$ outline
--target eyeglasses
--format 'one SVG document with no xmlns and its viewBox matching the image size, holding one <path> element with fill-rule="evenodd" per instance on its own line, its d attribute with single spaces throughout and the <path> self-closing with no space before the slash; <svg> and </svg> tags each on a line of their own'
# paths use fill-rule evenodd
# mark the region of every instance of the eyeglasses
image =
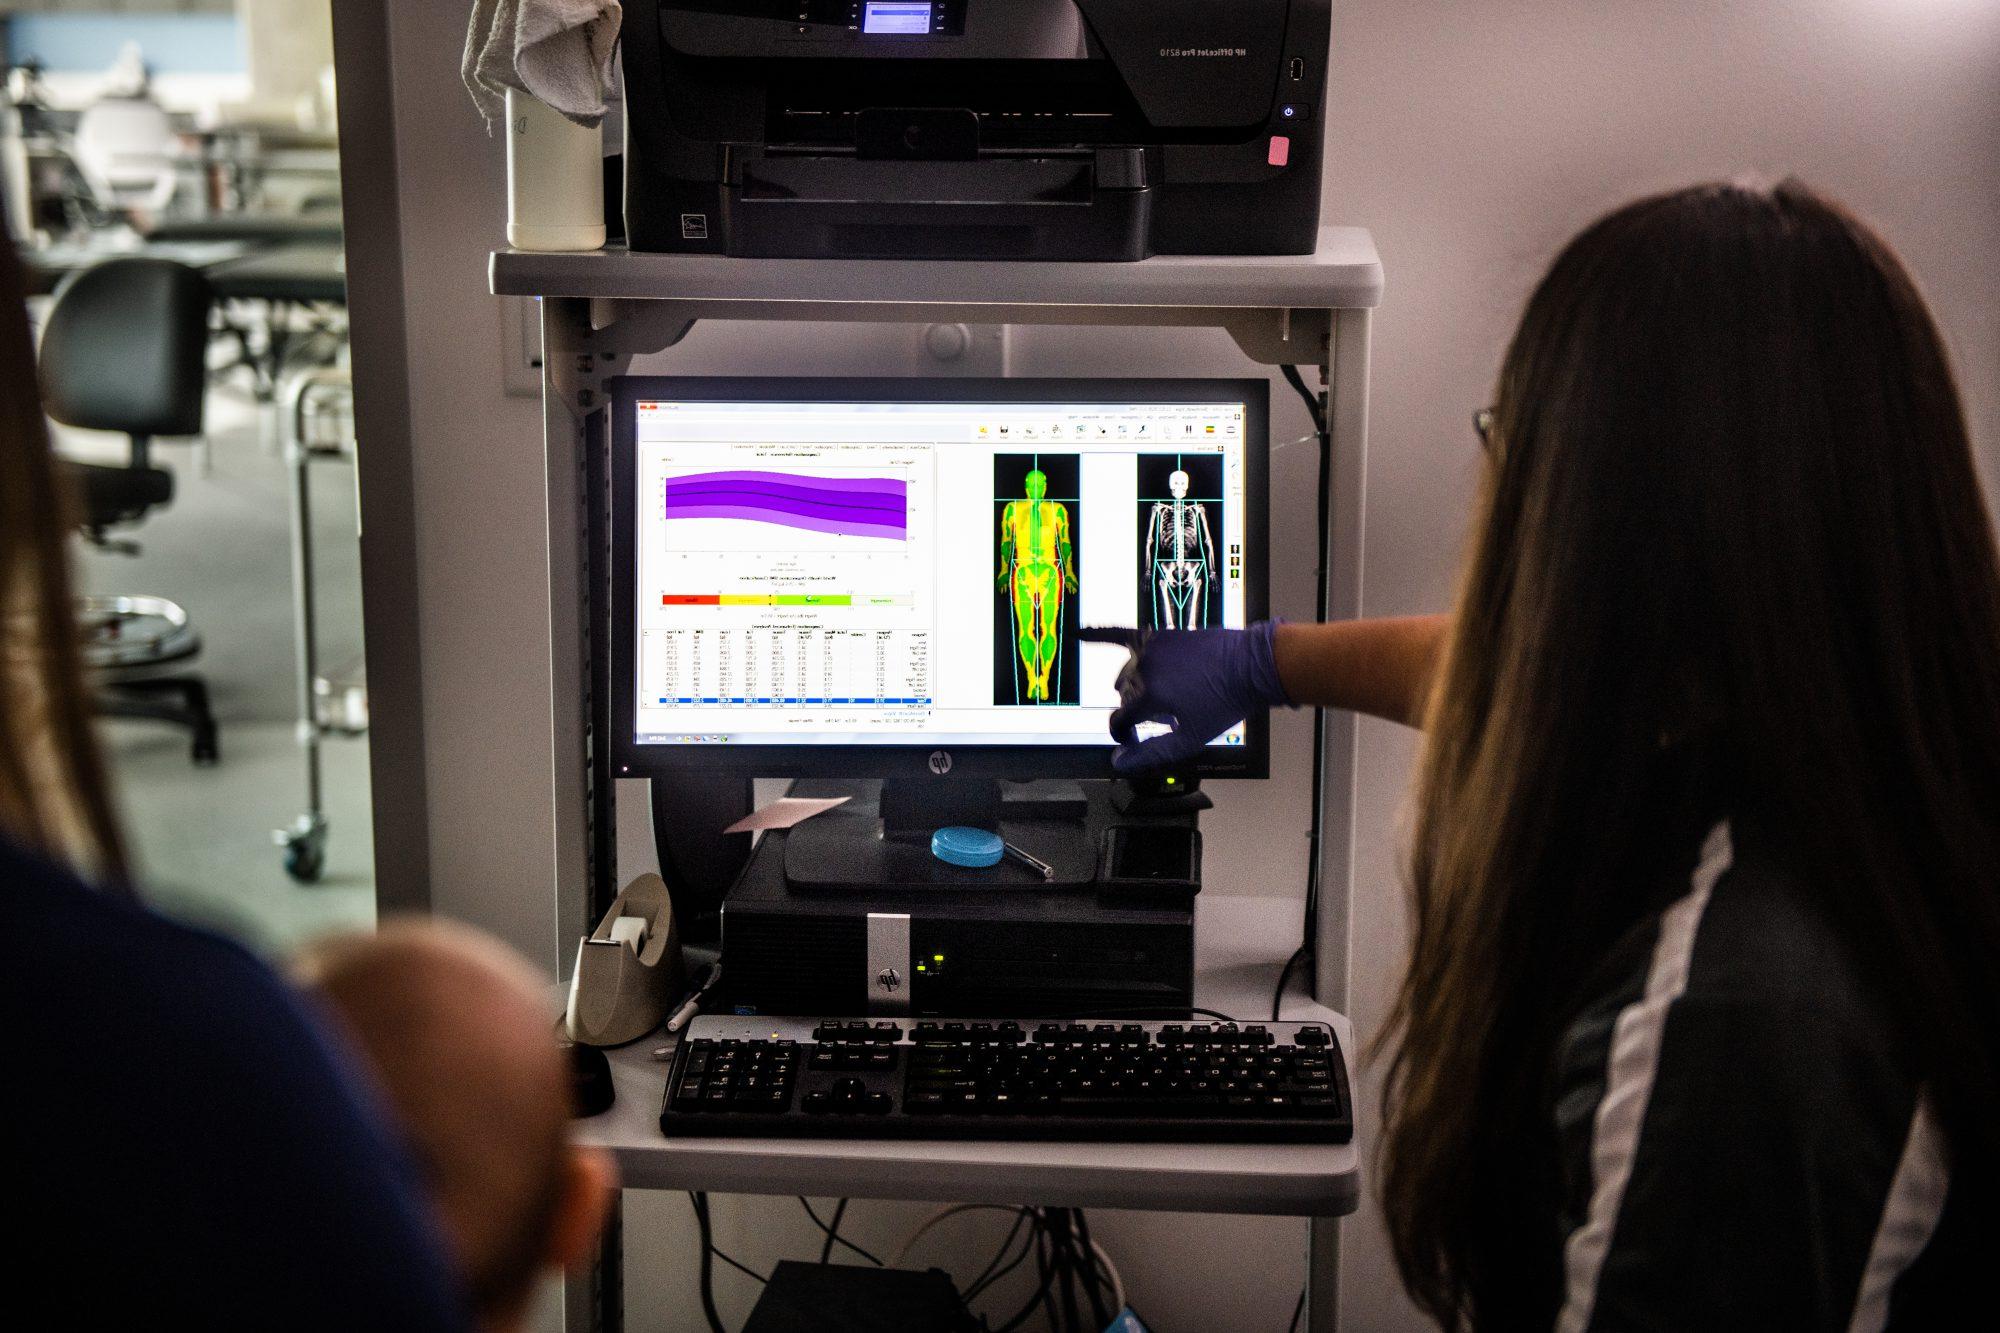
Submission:
<svg viewBox="0 0 2000 1333">
<path fill-rule="evenodd" d="M 1496 418 L 1494 410 L 1488 406 L 1474 412 L 1472 418 L 1473 425 L 1482 447 L 1490 453 L 1492 448 Z"/>
</svg>

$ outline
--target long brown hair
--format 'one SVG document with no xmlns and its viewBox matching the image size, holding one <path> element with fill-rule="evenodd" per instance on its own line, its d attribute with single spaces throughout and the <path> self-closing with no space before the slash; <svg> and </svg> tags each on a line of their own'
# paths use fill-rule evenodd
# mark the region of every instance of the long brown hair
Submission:
<svg viewBox="0 0 2000 1333">
<path fill-rule="evenodd" d="M 75 515 L 53 456 L 39 393 L 34 346 L 28 325 L 22 268 L 13 244 L 0 233 L 0 831 L 55 859 L 68 860 L 115 891 L 128 891 L 124 850 L 112 809 L 105 768 L 91 720 L 90 698 L 83 680 L 66 549 Z"/>
<path fill-rule="evenodd" d="M 1957 1171 L 1992 1171 L 2000 1109 L 2000 563 L 1977 483 L 1962 409 L 1938 331 L 1908 275 L 1885 244 L 1844 211 L 1790 181 L 1773 188 L 1714 184 L 1641 201 L 1603 218 L 1567 247 L 1531 298 L 1500 375 L 1483 506 L 1431 710 L 1416 807 L 1412 960 L 1381 1042 L 1393 1051 L 1384 1098 L 1383 1198 L 1402 1277 L 1417 1302 L 1448 1327 L 1548 1325 L 1561 1303 L 1560 1171 L 1549 1094 L 1555 1046 L 1591 967 L 1659 901 L 1659 869 L 1723 815 L 1769 827 L 1893 1014 L 1944 1123 Z"/>
</svg>

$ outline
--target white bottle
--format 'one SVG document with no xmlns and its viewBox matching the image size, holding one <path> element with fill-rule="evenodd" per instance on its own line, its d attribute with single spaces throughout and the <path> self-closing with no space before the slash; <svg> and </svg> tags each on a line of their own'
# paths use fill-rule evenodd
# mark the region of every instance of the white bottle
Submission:
<svg viewBox="0 0 2000 1333">
<path fill-rule="evenodd" d="M 513 248 L 536 251 L 585 251 L 600 249 L 605 241 L 601 128 L 583 129 L 534 98 L 510 89 L 507 93 L 508 242 Z"/>
<path fill-rule="evenodd" d="M 20 249 L 38 244 L 35 224 L 32 174 L 23 134 L 20 114 L 12 104 L 0 105 L 0 195 L 4 195 L 6 230 Z"/>
</svg>

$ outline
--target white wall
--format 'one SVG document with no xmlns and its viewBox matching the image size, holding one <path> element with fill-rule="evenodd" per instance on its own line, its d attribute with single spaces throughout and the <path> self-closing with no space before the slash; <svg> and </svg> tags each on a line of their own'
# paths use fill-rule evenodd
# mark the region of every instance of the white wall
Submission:
<svg viewBox="0 0 2000 1333">
<path fill-rule="evenodd" d="M 504 242 L 504 142 L 488 135 L 457 77 L 468 6 L 451 4 L 390 4 L 388 9 L 405 284 L 412 475 L 418 517 L 416 579 L 419 602 L 432 907 L 497 932 L 553 974 L 555 964 L 546 528 L 539 401 L 505 396 L 502 383 L 500 302 L 488 294 L 487 253 Z M 349 209 L 369 205 L 349 194 Z"/>
<path fill-rule="evenodd" d="M 242 29 L 250 82 L 245 105 L 234 109 L 240 115 L 252 109 L 282 121 L 293 121 L 304 111 L 314 124 L 325 114 L 320 77 L 333 60 L 330 9 L 326 4 L 301 4 L 294 0 L 236 0 L 236 10 Z"/>
<path fill-rule="evenodd" d="M 1365 610 L 1376 614 L 1445 607 L 1478 460 L 1469 425 L 1527 288 L 1560 242 L 1598 212 L 1638 192 L 1746 169 L 1795 171 L 1874 218 L 1909 259 L 1935 302 L 1962 371 L 1988 479 L 2000 477 L 2000 8 L 1982 0 L 1654 0 L 1346 0 L 1337 16 L 1327 219 L 1373 227 L 1388 270 L 1388 298 L 1375 324 L 1375 390 L 1368 498 Z M 494 928 L 552 968 L 546 635 L 537 607 L 545 571 L 537 404 L 501 395 L 497 303 L 485 295 L 485 253 L 501 232 L 500 144 L 488 140 L 455 81 L 463 5 L 391 6 L 419 506 L 424 517 L 419 550 L 434 900 L 439 909 Z M 1282 1327 L 1297 1288 L 1299 1233 L 1294 1223 L 1132 1218 L 1104 1228 L 1141 1306 L 1163 1331 Z M 1414 738 L 1370 723 L 1363 727 L 1353 984 L 1355 1018 L 1364 1036 L 1377 1024 L 1403 948 L 1397 831 Z M 1305 718 L 1289 717 L 1277 729 L 1274 784 L 1225 794 L 1209 826 L 1211 870 L 1233 891 L 1294 892 L 1304 871 Z M 1244 363 L 1220 334 L 1036 331 L 1016 336 L 1016 374 L 1244 373 Z M 665 1196 L 634 1207 L 628 1245 L 633 1329 L 693 1329 L 684 1203 Z M 1349 1329 L 1416 1327 L 1367 1212 L 1344 1238 L 1343 1304 Z M 1294 617 L 1310 611 L 1310 510 L 1282 506 L 1273 543 L 1275 606 Z M 720 1205 L 746 1260 L 801 1250 L 785 1201 Z M 1281 451 L 1273 470 L 1278 495 L 1310 489 L 1310 449 Z M 858 1203 L 862 1234 L 881 1238 L 905 1224 L 910 1210 Z M 1303 416 L 1278 388 L 1280 439 L 1304 433 Z M 809 342 L 795 335 L 763 355 L 813 365 Z M 1224 1258 L 1249 1261 L 1250 1281 L 1208 1282 Z"/>
</svg>

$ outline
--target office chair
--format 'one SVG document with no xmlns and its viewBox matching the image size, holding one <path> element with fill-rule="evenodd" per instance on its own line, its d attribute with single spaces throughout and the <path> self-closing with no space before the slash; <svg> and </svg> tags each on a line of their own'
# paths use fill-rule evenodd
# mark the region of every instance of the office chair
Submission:
<svg viewBox="0 0 2000 1333">
<path fill-rule="evenodd" d="M 173 197 L 177 186 L 178 139 L 167 112 L 148 97 L 107 97 L 82 111 L 72 141 L 72 158 L 100 207 L 115 213 L 130 210 L 157 215 Z"/>
<path fill-rule="evenodd" d="M 152 437 L 196 435 L 202 428 L 210 289 L 200 272 L 174 261 L 120 257 L 81 271 L 59 287 L 44 326 L 38 365 L 45 410 L 54 420 L 78 428 L 125 433 L 130 442 L 126 465 L 110 466 L 64 460 L 62 466 L 81 505 L 81 528 L 86 539 L 108 550 L 136 553 L 137 545 L 108 536 L 109 529 L 135 522 L 173 497 L 173 474 L 150 465 Z M 78 606 L 86 662 L 92 669 L 100 713 L 171 722 L 191 729 L 194 762 L 213 763 L 220 755 L 206 682 L 199 675 L 169 670 L 192 661 L 202 646 L 183 609 L 165 598 L 138 596 L 84 596 Z"/>
</svg>

